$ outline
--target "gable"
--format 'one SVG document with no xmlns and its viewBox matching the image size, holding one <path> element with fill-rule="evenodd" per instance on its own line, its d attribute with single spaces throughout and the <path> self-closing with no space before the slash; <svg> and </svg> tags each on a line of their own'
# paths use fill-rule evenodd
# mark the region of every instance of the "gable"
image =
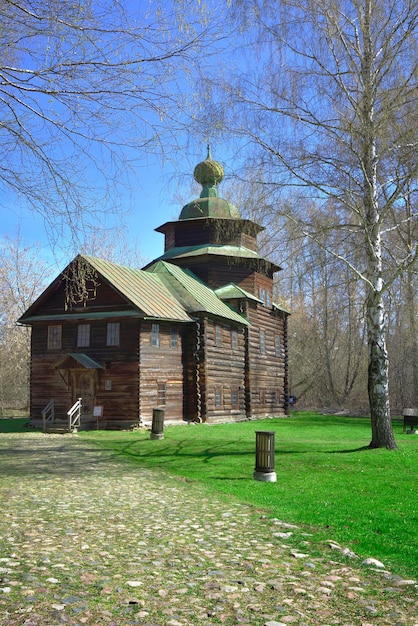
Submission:
<svg viewBox="0 0 418 626">
<path fill-rule="evenodd" d="M 93 257 L 79 255 L 66 267 L 21 317 L 18 321 L 22 323 L 30 323 L 43 320 L 77 318 L 131 316 L 148 317 L 186 322 L 191 319 L 185 310 L 162 283 L 158 276 L 150 274 L 144 271 L 126 267 Z M 70 307 L 66 302 L 66 277 L 71 274 L 73 264 L 77 263 L 81 260 L 94 273 L 94 279 L 87 286 L 90 292 L 87 302 L 73 303 Z"/>
<path fill-rule="evenodd" d="M 112 263 L 103 259 L 82 255 L 78 255 L 22 316 L 18 322 L 29 323 L 45 320 L 92 319 L 96 318 L 133 316 L 156 319 L 189 322 L 194 313 L 204 312 L 234 322 L 247 325 L 248 321 L 219 298 L 216 293 L 190 271 L 165 262 L 157 262 L 146 270 L 140 270 Z M 86 264 L 89 281 L 85 281 L 89 299 L 84 303 L 74 303 L 69 306 L 66 302 L 66 277 L 71 274 L 72 266 L 78 263 Z"/>
</svg>

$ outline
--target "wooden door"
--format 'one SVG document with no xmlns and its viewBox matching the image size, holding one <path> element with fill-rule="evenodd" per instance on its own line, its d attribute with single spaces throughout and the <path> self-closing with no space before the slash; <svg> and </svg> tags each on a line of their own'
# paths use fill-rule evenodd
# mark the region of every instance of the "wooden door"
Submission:
<svg viewBox="0 0 418 626">
<path fill-rule="evenodd" d="M 82 398 L 82 416 L 93 416 L 93 410 L 95 391 L 95 375 L 94 371 L 85 370 L 79 371 L 75 370 L 72 377 L 73 381 L 73 402 L 76 402 L 78 398 Z"/>
</svg>

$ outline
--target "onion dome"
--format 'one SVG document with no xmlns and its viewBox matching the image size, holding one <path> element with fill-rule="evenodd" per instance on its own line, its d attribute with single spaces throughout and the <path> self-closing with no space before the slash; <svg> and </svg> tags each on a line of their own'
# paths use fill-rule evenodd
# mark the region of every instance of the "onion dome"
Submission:
<svg viewBox="0 0 418 626">
<path fill-rule="evenodd" d="M 179 219 L 181 220 L 201 218 L 216 218 L 241 219 L 240 211 L 234 205 L 218 196 L 217 185 L 224 179 L 224 170 L 221 164 L 211 158 L 209 146 L 208 147 L 207 159 L 197 164 L 194 170 L 194 177 L 197 182 L 202 185 L 202 190 L 199 198 L 192 201 L 183 207 Z"/>
</svg>

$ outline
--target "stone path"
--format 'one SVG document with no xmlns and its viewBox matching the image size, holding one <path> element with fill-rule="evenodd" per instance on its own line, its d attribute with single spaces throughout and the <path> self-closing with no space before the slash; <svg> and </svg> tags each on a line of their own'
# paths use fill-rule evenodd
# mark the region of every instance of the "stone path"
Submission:
<svg viewBox="0 0 418 626">
<path fill-rule="evenodd" d="M 195 485 L 126 463 L 74 436 L 30 433 L 0 435 L 0 622 L 1 626 L 106 625 L 180 626 L 184 625 L 249 624 L 257 626 L 312 625 L 372 626 L 377 625 L 418 626 L 417 584 L 375 567 L 363 568 L 339 550 L 325 545 L 322 553 L 318 553 L 302 529 L 286 526 L 251 507 L 210 497 Z"/>
</svg>

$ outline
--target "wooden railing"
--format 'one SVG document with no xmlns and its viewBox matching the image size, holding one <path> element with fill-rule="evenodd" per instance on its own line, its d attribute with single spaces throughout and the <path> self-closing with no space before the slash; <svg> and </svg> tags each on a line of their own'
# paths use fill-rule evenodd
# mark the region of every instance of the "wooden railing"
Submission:
<svg viewBox="0 0 418 626">
<path fill-rule="evenodd" d="M 74 432 L 72 431 L 80 427 L 81 420 L 82 398 L 78 398 L 78 399 L 70 409 L 67 413 L 68 417 L 68 424 L 69 432 Z"/>
<path fill-rule="evenodd" d="M 42 416 L 43 432 L 46 432 L 47 423 L 53 423 L 54 419 L 54 401 L 52 398 L 47 404 L 42 411 Z"/>
</svg>

